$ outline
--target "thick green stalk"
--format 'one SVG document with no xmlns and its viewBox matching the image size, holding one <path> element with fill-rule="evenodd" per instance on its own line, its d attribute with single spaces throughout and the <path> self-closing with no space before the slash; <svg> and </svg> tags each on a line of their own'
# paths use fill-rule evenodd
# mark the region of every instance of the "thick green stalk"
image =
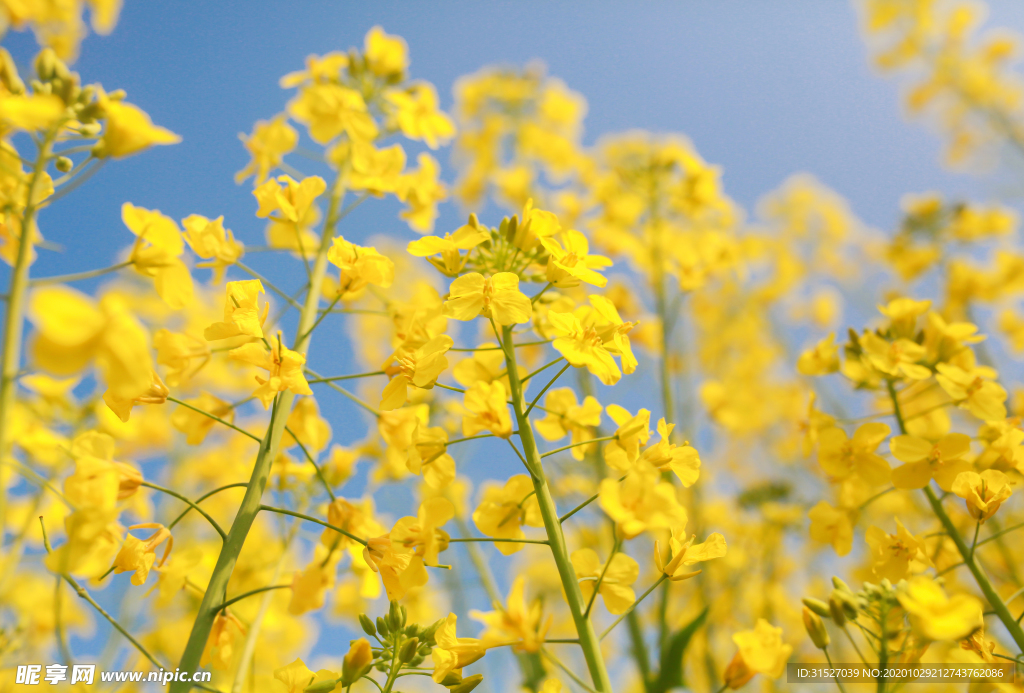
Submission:
<svg viewBox="0 0 1024 693">
<path fill-rule="evenodd" d="M 923 489 L 929 504 L 945 530 L 954 543 L 964 562 L 974 577 L 976 582 L 995 613 L 1007 630 L 1021 652 L 1024 652 L 1024 631 L 996 590 L 995 590 L 981 566 L 975 559 L 974 552 L 961 535 L 939 499 L 929 485 Z M 887 385 L 889 394 L 894 407 L 894 414 L 901 433 L 906 434 L 905 423 L 897 394 L 893 384 L 890 380 Z"/>
<path fill-rule="evenodd" d="M 241 504 L 227 536 L 202 601 L 179 666 L 184 671 L 198 671 L 201 657 L 217 614 L 217 607 L 225 601 L 228 583 L 245 540 L 260 509 L 262 496 L 266 487 L 272 462 L 277 455 L 285 425 L 295 399 L 295 394 L 289 391 L 277 396 L 267 431 L 260 445 L 252 475 Z M 310 337 L 308 333 L 317 318 L 322 285 L 327 269 L 327 251 L 331 246 L 338 215 L 338 206 L 343 192 L 336 181 L 333 189 L 320 245 L 311 274 L 310 287 L 300 317 L 294 350 L 304 354 L 308 349 Z M 169 693 L 186 693 L 192 686 L 186 682 L 173 682 Z"/>
<path fill-rule="evenodd" d="M 611 693 L 611 686 L 598 639 L 590 620 L 584 616 L 585 605 L 575 572 L 569 557 L 557 509 L 546 478 L 540 456 L 529 421 L 525 414 L 522 387 L 517 367 L 513 344 L 512 327 L 504 327 L 502 340 L 508 371 L 512 400 L 524 453 L 530 470 L 538 504 L 544 522 L 544 526 L 570 611 L 576 627 L 580 643 L 595 689 L 600 693 Z"/>
<path fill-rule="evenodd" d="M 29 282 L 29 271 L 33 249 L 33 227 L 38 207 L 34 201 L 37 189 L 50 160 L 55 137 L 62 122 L 50 132 L 39 146 L 38 153 L 26 191 L 26 199 L 21 221 L 21 236 L 10 279 L 4 323 L 3 351 L 0 357 L 0 456 L 7 457 L 9 431 L 8 426 L 15 397 L 17 375 L 20 369 L 25 307 Z M 6 531 L 6 484 L 0 484 L 0 539 Z"/>
</svg>

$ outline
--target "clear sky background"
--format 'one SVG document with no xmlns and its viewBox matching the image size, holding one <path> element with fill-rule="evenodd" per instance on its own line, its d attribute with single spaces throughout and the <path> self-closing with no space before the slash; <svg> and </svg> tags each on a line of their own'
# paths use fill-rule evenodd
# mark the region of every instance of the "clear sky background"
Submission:
<svg viewBox="0 0 1024 693">
<path fill-rule="evenodd" d="M 120 205 L 126 201 L 180 218 L 192 213 L 226 217 L 226 224 L 246 244 L 262 246 L 264 222 L 256 219 L 249 184 L 237 186 L 231 177 L 248 161 L 237 134 L 251 131 L 254 121 L 281 112 L 291 93 L 277 87 L 279 76 L 302 67 L 306 56 L 360 45 L 367 30 L 376 23 L 409 41 L 412 76 L 436 83 L 444 108 L 450 108 L 453 80 L 489 64 L 540 60 L 589 102 L 585 139 L 588 145 L 604 134 L 635 128 L 687 134 L 707 161 L 723 166 L 725 191 L 746 209 L 792 174 L 808 171 L 847 198 L 856 214 L 874 227 L 892 228 L 902 193 L 935 190 L 987 200 L 995 189 L 986 179 L 944 172 L 939 164 L 941 145 L 934 133 L 902 119 L 897 84 L 876 75 L 869 66 L 855 11 L 848 3 L 831 0 L 772 2 L 413 2 L 237 1 L 128 0 L 113 35 L 87 38 L 75 67 L 87 82 L 99 81 L 108 89 L 121 88 L 158 123 L 182 135 L 184 142 L 111 163 L 75 193 L 41 215 L 40 226 L 47 239 L 65 246 L 64 254 L 43 252 L 32 272 L 37 276 L 106 267 L 133 238 L 120 221 Z M 364 205 L 346 220 L 344 234 L 357 242 L 377 233 L 413 238 L 393 201 Z M 992 23 L 1024 30 L 1024 3 L 993 2 Z M 21 64 L 28 64 L 36 49 L 32 36 L 12 34 L 3 40 Z M 454 229 L 464 216 L 450 203 L 442 208 L 439 231 Z M 318 652 L 339 651 L 325 640 Z"/>
</svg>

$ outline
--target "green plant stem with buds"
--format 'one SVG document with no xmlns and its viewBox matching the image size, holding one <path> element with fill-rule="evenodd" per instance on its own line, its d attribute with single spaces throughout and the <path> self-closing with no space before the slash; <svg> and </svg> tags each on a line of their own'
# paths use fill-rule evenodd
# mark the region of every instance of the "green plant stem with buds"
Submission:
<svg viewBox="0 0 1024 693">
<path fill-rule="evenodd" d="M 992 585 L 984 571 L 974 556 L 973 547 L 969 546 L 944 508 L 940 499 L 929 485 L 923 491 L 934 513 L 953 542 L 983 594 L 1021 652 L 1024 652 L 1024 631 L 1005 603 Z M 887 386 L 889 395 L 894 407 L 894 414 L 901 433 L 906 434 L 906 427 L 898 397 L 892 381 L 888 381 Z"/>
<path fill-rule="evenodd" d="M 611 685 L 596 633 L 590 620 L 584 616 L 585 605 L 575 572 L 569 557 L 557 509 L 548 484 L 540 456 L 526 412 L 521 383 L 514 351 L 512 327 L 504 327 L 502 340 L 510 385 L 512 400 L 525 457 L 532 479 L 549 544 L 577 631 L 580 643 L 594 687 L 598 693 L 611 693 Z"/>
<path fill-rule="evenodd" d="M 268 481 L 272 461 L 277 455 L 287 419 L 297 395 L 287 390 L 276 397 L 267 431 L 261 442 L 250 481 L 217 561 L 179 665 L 182 670 L 196 671 L 217 614 L 217 606 L 225 601 L 227 586 L 242 547 L 261 506 L 261 499 Z M 301 336 L 294 343 L 294 350 L 305 354 L 308 350 L 310 336 L 308 332 L 317 319 L 322 286 L 328 264 L 327 253 L 332 243 L 339 214 L 339 207 L 344 191 L 338 178 L 333 185 L 320 244 L 311 273 L 310 286 L 300 316 L 296 334 Z M 169 693 L 186 693 L 192 686 L 187 682 L 173 682 Z"/>
<path fill-rule="evenodd" d="M 7 303 L 4 321 L 3 350 L 0 356 L 0 453 L 6 458 L 9 445 L 9 425 L 11 420 L 16 388 L 16 382 L 20 369 L 24 324 L 24 314 L 29 283 L 29 273 L 33 250 L 32 235 L 38 207 L 34 200 L 51 158 L 55 138 L 65 122 L 62 118 L 45 136 L 38 146 L 38 154 L 25 193 L 25 205 L 21 218 L 21 237 L 12 270 L 7 296 Z M 6 526 L 6 484 L 0 484 L 0 527 Z"/>
</svg>

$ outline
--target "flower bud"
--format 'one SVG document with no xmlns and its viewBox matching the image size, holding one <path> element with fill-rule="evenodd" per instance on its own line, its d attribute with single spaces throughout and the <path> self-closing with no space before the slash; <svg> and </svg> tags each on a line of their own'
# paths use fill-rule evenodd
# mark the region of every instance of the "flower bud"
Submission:
<svg viewBox="0 0 1024 693">
<path fill-rule="evenodd" d="M 446 623 L 446 619 L 439 619 L 424 629 L 420 636 L 423 641 L 429 643 L 433 643 L 435 640 L 435 636 L 438 629 Z"/>
<path fill-rule="evenodd" d="M 376 630 L 373 623 L 366 614 L 359 614 L 359 622 L 363 630 L 369 637 L 376 637 Z"/>
<path fill-rule="evenodd" d="M 819 649 L 824 649 L 830 644 L 830 637 L 822 621 L 821 617 L 805 605 L 802 612 L 805 628 L 814 645 Z"/>
<path fill-rule="evenodd" d="M 724 671 L 723 678 L 727 687 L 734 690 L 742 687 L 753 678 L 756 672 L 750 669 L 743 658 L 741 654 L 737 652 Z"/>
<path fill-rule="evenodd" d="M 857 601 L 853 594 L 837 589 L 830 594 L 830 610 L 833 614 L 835 620 L 835 607 L 831 604 L 834 602 L 840 606 L 842 611 L 846 615 L 844 620 L 849 620 L 856 619 L 858 615 L 858 606 Z M 836 625 L 840 625 L 838 621 Z"/>
<path fill-rule="evenodd" d="M 349 685 L 358 679 L 370 670 L 370 665 L 373 659 L 370 645 L 368 641 L 362 638 L 352 642 L 349 652 L 344 656 L 341 680 L 343 685 Z"/>
<path fill-rule="evenodd" d="M 387 637 L 390 633 L 390 629 L 388 625 L 383 617 L 377 617 L 376 622 L 376 626 L 378 631 L 382 636 Z"/>
<path fill-rule="evenodd" d="M 415 657 L 419 642 L 419 638 L 414 637 L 405 641 L 402 645 L 399 651 L 399 660 L 403 663 L 408 663 Z"/>
<path fill-rule="evenodd" d="M 55 159 L 55 167 L 59 172 L 64 173 L 71 171 L 74 165 L 72 160 L 69 158 L 64 156 L 60 156 Z"/>
<path fill-rule="evenodd" d="M 144 479 L 142 472 L 127 463 L 119 462 L 115 462 L 119 477 L 118 495 L 117 496 L 118 500 L 124 500 L 131 497 L 143 483 Z"/>
<path fill-rule="evenodd" d="M 57 63 L 61 62 L 52 48 L 45 48 L 38 53 L 34 62 L 35 71 L 38 79 L 45 82 L 50 80 L 55 76 Z"/>
<path fill-rule="evenodd" d="M 694 577 L 700 574 L 703 570 L 697 570 L 693 571 L 689 571 L 673 575 L 670 579 L 673 582 L 678 582 L 686 580 Z"/>
<path fill-rule="evenodd" d="M 828 604 L 823 601 L 808 597 L 802 599 L 802 603 L 808 608 L 816 614 L 823 617 L 830 618 L 831 614 Z"/>
<path fill-rule="evenodd" d="M 6 49 L 0 48 L 0 82 L 7 90 L 13 94 L 23 94 L 25 91 L 25 86 L 18 73 L 16 66 L 12 57 Z"/>
<path fill-rule="evenodd" d="M 337 688 L 338 680 L 334 679 L 329 679 L 317 682 L 303 689 L 304 693 L 329 693 Z"/>
<path fill-rule="evenodd" d="M 457 685 L 462 682 L 462 677 L 460 672 L 456 670 L 452 670 L 442 679 L 441 684 L 442 685 L 449 688 Z"/>
<path fill-rule="evenodd" d="M 399 606 L 398 601 L 391 601 L 390 604 L 388 617 L 387 619 L 389 628 L 393 632 L 400 631 L 403 626 L 403 623 Z"/>
<path fill-rule="evenodd" d="M 517 215 L 513 215 L 508 221 L 507 228 L 506 226 L 505 232 L 507 240 L 512 241 L 516 236 L 517 231 L 519 226 L 518 219 Z"/>
<path fill-rule="evenodd" d="M 469 693 L 477 687 L 482 682 L 483 678 L 483 674 L 475 674 L 475 675 L 468 677 L 462 679 L 461 683 L 448 689 L 453 693 Z"/>
<path fill-rule="evenodd" d="M 833 576 L 832 581 L 834 588 L 845 592 L 852 595 L 852 591 L 846 583 L 841 579 L 837 576 Z"/>
<path fill-rule="evenodd" d="M 834 623 L 839 627 L 843 627 L 847 621 L 843 606 L 842 601 L 833 593 L 829 601 L 829 613 Z"/>
</svg>

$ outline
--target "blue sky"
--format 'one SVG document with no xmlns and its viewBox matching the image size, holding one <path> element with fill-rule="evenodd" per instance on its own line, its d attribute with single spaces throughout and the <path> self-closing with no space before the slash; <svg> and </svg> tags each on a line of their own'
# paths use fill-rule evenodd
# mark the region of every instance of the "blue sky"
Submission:
<svg viewBox="0 0 1024 693">
<path fill-rule="evenodd" d="M 110 165 L 66 204 L 47 211 L 42 218 L 43 232 L 69 249 L 65 256 L 45 255 L 38 273 L 101 266 L 128 240 L 119 218 L 120 204 L 127 200 L 180 218 L 188 214 L 226 215 L 228 226 L 249 243 L 261 243 L 263 223 L 255 221 L 249 189 L 235 185 L 231 177 L 247 160 L 236 134 L 250 131 L 254 121 L 281 111 L 290 94 L 277 87 L 278 77 L 301 66 L 306 55 L 357 46 L 374 23 L 405 37 L 410 45 L 413 76 L 435 82 L 446 106 L 451 104 L 451 85 L 457 77 L 497 61 L 520 64 L 537 57 L 587 99 L 586 141 L 629 128 L 686 133 L 706 159 L 723 166 L 726 191 L 747 208 L 792 173 L 807 170 L 849 198 L 855 211 L 873 225 L 890 226 L 901 193 L 931 189 L 987 196 L 987 186 L 968 176 L 944 173 L 938 165 L 940 143 L 927 129 L 901 119 L 897 85 L 872 73 L 866 58 L 853 8 L 845 2 L 731 3 L 614 3 L 468 2 L 429 3 L 237 2 L 205 3 L 200 14 L 187 2 L 128 2 L 112 36 L 87 38 L 76 66 L 86 81 L 100 81 L 107 89 L 122 88 L 159 123 L 183 135 L 184 142 Z M 408 233 L 390 205 L 367 205 L 353 220 L 353 234 Z M 1024 28 L 1024 6 L 1006 1 L 994 5 L 993 21 Z M 35 46 L 28 36 L 12 35 L 6 40 L 21 63 L 28 61 Z M 457 223 L 456 209 L 449 204 L 441 225 Z"/>
<path fill-rule="evenodd" d="M 86 39 L 75 67 L 86 82 L 99 81 L 108 89 L 122 88 L 159 123 L 182 135 L 183 142 L 110 164 L 71 196 L 43 213 L 39 224 L 47 239 L 65 246 L 64 254 L 44 252 L 32 273 L 42 276 L 108 266 L 132 238 L 119 219 L 122 202 L 158 209 L 178 219 L 192 213 L 226 217 L 226 224 L 245 243 L 262 246 L 264 221 L 256 219 L 249 186 L 237 186 L 231 177 L 248 159 L 236 135 L 250 131 L 254 121 L 280 112 L 291 94 L 277 87 L 278 77 L 302 66 L 305 56 L 360 45 L 365 32 L 376 23 L 406 38 L 410 46 L 412 75 L 435 83 L 447 108 L 455 78 L 489 64 L 544 60 L 550 71 L 588 99 L 585 141 L 590 144 L 603 134 L 635 128 L 687 134 L 707 161 L 723 166 L 726 191 L 747 209 L 794 172 L 809 172 L 848 198 L 856 214 L 872 225 L 887 229 L 894 223 L 901 194 L 935 189 L 985 199 L 995 190 L 985 179 L 945 172 L 939 165 L 941 144 L 933 134 L 901 117 L 898 86 L 870 70 L 852 6 L 838 1 L 581 3 L 515 2 L 396 2 L 344 3 L 308 0 L 189 3 L 182 0 L 128 0 L 114 34 Z M 345 235 L 357 241 L 379 233 L 412 238 L 393 201 L 364 205 L 346 220 Z M 1024 5 L 1008 1 L 993 4 L 992 21 L 1024 30 Z M 36 48 L 30 35 L 11 35 L 4 40 L 21 64 L 27 64 Z M 454 228 L 463 215 L 454 205 L 443 207 L 439 230 Z"/>
</svg>

